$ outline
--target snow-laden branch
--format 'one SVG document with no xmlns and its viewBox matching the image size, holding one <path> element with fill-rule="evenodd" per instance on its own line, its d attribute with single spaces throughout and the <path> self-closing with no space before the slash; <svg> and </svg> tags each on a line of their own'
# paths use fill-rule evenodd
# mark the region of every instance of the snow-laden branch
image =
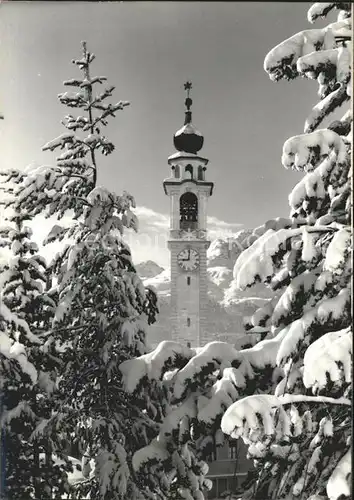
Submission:
<svg viewBox="0 0 354 500">
<path fill-rule="evenodd" d="M 328 195 L 325 185 L 331 173 L 336 166 L 336 157 L 333 151 L 328 157 L 326 157 L 316 169 L 306 174 L 296 185 L 293 189 L 288 198 L 290 207 L 295 211 L 302 206 L 305 201 L 311 198 L 315 197 L 322 200 L 326 198 Z"/>
<path fill-rule="evenodd" d="M 335 47 L 335 40 L 331 30 L 324 29 L 315 29 L 305 30 L 294 35 L 279 44 L 270 51 L 265 58 L 264 63 L 264 70 L 268 73 L 270 78 L 275 81 L 279 80 L 283 78 L 287 79 L 291 79 L 298 76 L 297 61 L 303 56 L 319 50 L 331 49 Z"/>
<path fill-rule="evenodd" d="M 261 433 L 267 435 L 274 435 L 276 429 L 275 414 L 274 409 L 287 405 L 292 405 L 302 403 L 309 403 L 317 405 L 338 405 L 350 407 L 351 403 L 349 399 L 345 398 L 335 398 L 320 396 L 310 396 L 287 394 L 280 396 L 269 395 L 261 394 L 246 397 L 232 404 L 226 411 L 221 422 L 221 428 L 224 433 L 236 438 L 240 437 L 245 432 L 247 438 L 250 432 L 259 430 L 261 425 Z M 283 421 L 283 429 L 286 433 L 285 428 L 290 433 L 290 420 L 285 412 L 281 412 L 280 417 Z"/>
<path fill-rule="evenodd" d="M 319 81 L 320 82 L 326 79 L 328 84 L 332 84 L 328 77 L 329 72 L 330 69 L 333 74 L 332 78 L 333 82 L 333 86 L 337 84 L 347 84 L 350 78 L 351 58 L 351 52 L 345 47 L 339 47 L 312 53 L 302 56 L 297 62 L 297 71 L 304 76 L 310 79 L 318 79 L 320 75 L 327 75 L 327 79 L 323 76 Z M 331 85 L 330 89 L 334 90 Z"/>
<path fill-rule="evenodd" d="M 233 272 L 237 287 L 242 290 L 252 285 L 257 281 L 265 281 L 269 280 L 274 276 L 276 267 L 275 260 L 275 256 L 279 253 L 288 251 L 285 248 L 288 242 L 292 242 L 301 238 L 303 242 L 306 235 L 320 233 L 329 233 L 337 231 L 335 226 L 304 226 L 293 229 L 282 229 L 278 231 L 269 230 L 255 241 L 252 245 L 241 253 L 235 264 Z"/>
<path fill-rule="evenodd" d="M 343 139 L 336 133 L 327 129 L 322 129 L 308 134 L 303 134 L 289 138 L 283 145 L 282 162 L 285 168 L 289 168 L 301 171 L 307 171 L 312 170 L 334 151 L 336 161 L 339 165 L 343 165 L 349 162 L 349 158 L 346 145 Z"/>
<path fill-rule="evenodd" d="M 349 96 L 346 91 L 346 86 L 342 84 L 339 88 L 333 91 L 317 104 L 313 108 L 310 114 L 305 121 L 304 132 L 307 133 L 313 132 L 321 123 L 327 116 L 338 108 L 347 100 L 349 100 Z"/>
<path fill-rule="evenodd" d="M 336 232 L 333 237 L 327 249 L 323 266 L 324 271 L 328 271 L 335 274 L 342 274 L 345 265 L 350 257 L 352 249 L 352 234 L 351 229 L 348 225 L 348 227 L 343 227 Z"/>
<path fill-rule="evenodd" d="M 319 389 L 322 390 L 328 385 L 328 377 L 333 382 L 339 384 L 343 379 L 347 383 L 351 383 L 352 359 L 352 334 L 351 329 L 347 328 L 343 330 L 327 333 L 311 344 L 306 351 L 304 358 L 303 380 L 306 388 L 312 388 L 313 393 L 317 393 Z"/>
<path fill-rule="evenodd" d="M 352 457 L 351 449 L 349 449 L 342 458 L 337 465 L 328 481 L 326 489 L 328 496 L 330 500 L 337 500 L 340 498 L 350 498 L 351 494 L 351 484 L 350 477 L 352 473 L 352 464 L 351 455 Z"/>
<path fill-rule="evenodd" d="M 21 368 L 22 371 L 30 377 L 33 384 L 37 382 L 38 375 L 34 365 L 28 361 L 26 350 L 24 345 L 19 342 L 15 342 L 4 332 L 0 331 L 0 354 L 6 358 L 16 360 Z M 3 312 L 4 305 L 1 306 Z"/>
<path fill-rule="evenodd" d="M 328 3 L 322 2 L 324 3 L 314 3 L 309 9 L 307 14 L 307 18 L 310 23 L 312 23 L 317 19 L 320 17 L 324 18 L 332 9 L 336 7 L 336 3 L 332 2 Z"/>
<path fill-rule="evenodd" d="M 325 298 L 318 302 L 314 308 L 306 312 L 302 317 L 291 323 L 289 330 L 279 348 L 277 355 L 277 365 L 282 366 L 292 355 L 298 351 L 299 344 L 305 342 L 308 344 L 309 339 L 305 339 L 314 326 L 320 327 L 324 325 L 331 326 L 334 331 L 336 325 L 339 329 L 349 322 L 349 311 L 351 300 L 350 290 L 345 288 L 340 291 L 336 296 L 329 298 Z"/>
<path fill-rule="evenodd" d="M 179 343 L 171 341 L 164 341 L 159 344 L 157 348 L 151 352 L 134 359 L 127 360 L 120 365 L 119 368 L 123 375 L 123 384 L 127 392 L 133 393 L 145 377 L 150 380 L 161 380 L 165 372 L 171 369 L 177 368 L 186 364 L 188 360 L 192 358 L 195 353 L 192 349 Z"/>
<path fill-rule="evenodd" d="M 1 300 L 0 303 L 0 318 L 3 318 L 7 322 L 13 325 L 19 331 L 23 332 L 26 337 L 32 342 L 39 345 L 42 343 L 39 337 L 31 332 L 27 322 L 11 312 Z"/>
</svg>

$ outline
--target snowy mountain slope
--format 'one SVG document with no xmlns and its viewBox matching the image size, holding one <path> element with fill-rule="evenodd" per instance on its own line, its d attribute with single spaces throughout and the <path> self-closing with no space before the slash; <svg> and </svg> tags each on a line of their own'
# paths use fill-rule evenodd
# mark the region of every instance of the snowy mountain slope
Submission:
<svg viewBox="0 0 354 500">
<path fill-rule="evenodd" d="M 136 265 L 135 267 L 137 272 L 141 278 L 145 280 L 146 279 L 152 278 L 156 276 L 165 270 L 160 266 L 154 262 L 150 260 L 147 261 L 143 262 L 142 262 Z"/>
<path fill-rule="evenodd" d="M 146 287 L 152 287 L 156 291 L 161 301 L 163 297 L 170 297 L 170 269 L 168 268 L 160 273 L 153 277 L 144 280 L 142 276 L 143 282 Z"/>
</svg>

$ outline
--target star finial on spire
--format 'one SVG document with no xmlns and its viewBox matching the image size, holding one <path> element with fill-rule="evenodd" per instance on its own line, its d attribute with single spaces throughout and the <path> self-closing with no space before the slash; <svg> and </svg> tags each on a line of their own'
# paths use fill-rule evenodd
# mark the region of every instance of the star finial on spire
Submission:
<svg viewBox="0 0 354 500">
<path fill-rule="evenodd" d="M 187 92 L 188 98 L 189 96 L 189 92 L 192 87 L 192 83 L 191 81 L 187 81 L 184 85 L 184 89 L 188 91 Z"/>
<path fill-rule="evenodd" d="M 187 97 L 186 98 L 185 103 L 187 110 L 187 112 L 190 112 L 190 109 L 192 104 L 192 100 L 190 97 L 190 91 L 192 87 L 192 82 L 190 81 L 186 81 L 186 82 L 184 85 L 184 89 L 187 93 Z"/>
</svg>

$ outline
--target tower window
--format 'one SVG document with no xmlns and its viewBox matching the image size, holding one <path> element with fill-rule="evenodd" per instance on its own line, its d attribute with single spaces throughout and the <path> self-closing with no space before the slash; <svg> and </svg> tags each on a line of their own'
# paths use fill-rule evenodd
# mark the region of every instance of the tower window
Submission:
<svg viewBox="0 0 354 500">
<path fill-rule="evenodd" d="M 218 457 L 217 454 L 217 449 L 215 445 L 213 449 L 211 452 L 210 457 L 210 461 L 212 462 L 216 461 Z"/>
<path fill-rule="evenodd" d="M 237 447 L 237 441 L 230 441 L 229 444 L 228 451 L 228 455 L 230 459 L 236 459 L 237 457 L 238 452 Z"/>
<path fill-rule="evenodd" d="M 180 228 L 184 230 L 188 230 L 189 229 L 193 230 L 197 228 L 198 214 L 198 199 L 195 194 L 190 192 L 185 192 L 180 198 Z"/>
<path fill-rule="evenodd" d="M 204 171 L 202 166 L 199 166 L 198 169 L 198 180 L 204 180 Z"/>
<path fill-rule="evenodd" d="M 188 173 L 191 175 L 189 176 L 192 180 L 193 178 L 193 166 L 189 164 L 185 167 L 185 169 L 186 177 L 188 178 L 187 172 Z"/>
<path fill-rule="evenodd" d="M 189 277 L 187 277 L 187 285 L 190 285 L 191 283 L 191 278 Z"/>
<path fill-rule="evenodd" d="M 191 323 L 191 322 L 190 318 L 187 318 L 187 326 L 190 327 Z"/>
</svg>

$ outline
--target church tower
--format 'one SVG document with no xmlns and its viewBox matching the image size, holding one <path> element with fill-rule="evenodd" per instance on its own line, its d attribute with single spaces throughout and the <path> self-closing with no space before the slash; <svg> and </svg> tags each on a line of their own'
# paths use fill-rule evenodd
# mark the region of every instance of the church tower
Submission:
<svg viewBox="0 0 354 500">
<path fill-rule="evenodd" d="M 177 151 L 168 158 L 168 162 L 171 168 L 171 174 L 163 183 L 165 194 L 170 197 L 170 231 L 168 245 L 170 252 L 171 280 L 171 301 L 172 313 L 171 324 L 173 340 L 189 344 L 193 347 L 202 346 L 204 341 L 203 334 L 206 325 L 207 293 L 207 250 L 210 244 L 207 238 L 207 208 L 208 198 L 212 195 L 213 183 L 207 180 L 207 168 L 208 160 L 199 154 L 204 142 L 203 135 L 192 125 L 192 119 L 190 91 L 192 87 L 191 82 L 186 82 L 184 86 L 187 94 L 185 102 L 185 121 L 183 127 L 174 134 L 174 145 Z"/>
</svg>

